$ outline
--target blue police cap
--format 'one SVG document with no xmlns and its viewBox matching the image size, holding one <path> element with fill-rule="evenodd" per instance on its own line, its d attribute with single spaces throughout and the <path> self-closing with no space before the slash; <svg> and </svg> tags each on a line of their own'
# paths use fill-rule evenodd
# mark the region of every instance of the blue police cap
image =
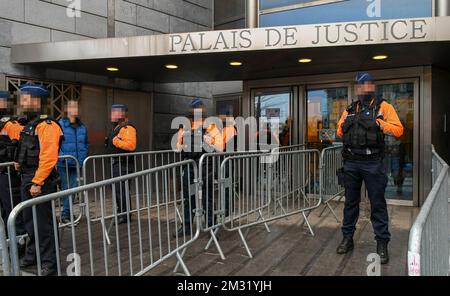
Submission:
<svg viewBox="0 0 450 296">
<path fill-rule="evenodd" d="M 357 84 L 364 84 L 364 83 L 373 81 L 373 77 L 367 72 L 358 72 L 356 76 L 355 80 Z"/>
<path fill-rule="evenodd" d="M 47 87 L 43 85 L 36 85 L 32 83 L 26 83 L 20 87 L 20 91 L 28 93 L 33 96 L 43 97 L 47 97 L 49 96 L 49 92 Z"/>
<path fill-rule="evenodd" d="M 127 105 L 123 104 L 113 104 L 111 108 L 112 109 L 117 109 L 125 111 L 128 111 L 128 109 Z"/>
<path fill-rule="evenodd" d="M 191 105 L 190 103 L 191 108 L 199 108 L 204 106 L 204 104 L 202 100 L 198 98 L 195 98 L 191 103 Z"/>
<path fill-rule="evenodd" d="M 0 99 L 8 99 L 10 95 L 8 91 L 0 91 Z"/>
</svg>

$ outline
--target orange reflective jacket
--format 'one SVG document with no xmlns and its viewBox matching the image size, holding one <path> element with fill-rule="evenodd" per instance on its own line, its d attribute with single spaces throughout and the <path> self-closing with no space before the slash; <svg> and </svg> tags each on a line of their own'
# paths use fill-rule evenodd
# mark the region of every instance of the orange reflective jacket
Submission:
<svg viewBox="0 0 450 296">
<path fill-rule="evenodd" d="M 376 120 L 380 126 L 380 127 L 385 134 L 393 136 L 398 138 L 402 136 L 404 131 L 404 128 L 393 106 L 387 102 L 383 101 L 380 106 L 377 119 Z M 344 111 L 338 123 L 337 136 L 341 139 L 343 135 L 342 130 L 342 126 L 349 112 Z"/>
<path fill-rule="evenodd" d="M 17 140 L 17 142 L 20 138 L 20 134 L 24 127 L 16 121 L 10 121 L 8 122 L 7 122 L 1 131 L 0 134 L 8 136 L 10 139 L 11 140 Z"/>
<path fill-rule="evenodd" d="M 112 143 L 115 147 L 123 150 L 130 151 L 135 151 L 137 146 L 137 132 L 136 130 L 133 126 L 129 125 L 125 126 L 127 127 L 121 127 L 119 132 L 117 136 L 113 138 Z"/>
<path fill-rule="evenodd" d="M 59 145 L 60 139 L 62 135 L 62 131 L 59 125 L 55 122 L 51 120 L 51 123 L 46 122 L 42 122 L 36 126 L 36 134 L 38 137 L 40 146 L 39 159 L 39 165 L 36 171 L 32 182 L 40 186 L 42 186 L 56 165 L 58 160 L 59 149 Z"/>
</svg>

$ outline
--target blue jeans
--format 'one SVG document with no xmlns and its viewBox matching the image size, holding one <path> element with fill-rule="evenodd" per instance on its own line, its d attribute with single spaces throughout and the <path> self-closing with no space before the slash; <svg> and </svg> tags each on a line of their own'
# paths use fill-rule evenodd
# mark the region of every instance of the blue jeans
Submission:
<svg viewBox="0 0 450 296">
<path fill-rule="evenodd" d="M 371 160 L 365 161 L 349 160 L 345 160 L 344 165 L 345 200 L 343 225 L 342 230 L 344 236 L 353 236 L 359 216 L 359 207 L 361 196 L 361 188 L 363 180 L 366 186 L 371 206 L 371 220 L 375 235 L 376 241 L 390 241 L 390 234 L 388 228 L 388 224 L 389 220 L 385 196 L 385 191 L 387 184 L 387 178 L 385 166 L 382 160 Z"/>
<path fill-rule="evenodd" d="M 72 168 L 58 167 L 58 171 L 60 175 L 61 181 L 61 189 L 64 190 L 75 188 L 78 186 L 77 179 L 77 173 L 76 168 Z M 61 216 L 66 218 L 70 218 L 70 201 L 69 196 L 65 196 L 67 197 L 64 197 L 62 215 Z M 72 195 L 72 203 L 74 197 Z"/>
</svg>

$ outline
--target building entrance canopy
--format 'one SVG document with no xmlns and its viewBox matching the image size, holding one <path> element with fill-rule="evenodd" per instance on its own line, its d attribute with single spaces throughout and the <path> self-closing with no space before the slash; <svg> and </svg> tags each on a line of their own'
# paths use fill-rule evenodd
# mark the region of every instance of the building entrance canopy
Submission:
<svg viewBox="0 0 450 296">
<path fill-rule="evenodd" d="M 101 75 L 106 75 L 108 66 L 120 69 L 113 74 L 118 77 L 144 81 L 169 82 L 243 80 L 340 72 L 364 69 L 381 69 L 434 64 L 450 68 L 450 57 L 447 52 L 450 45 L 450 17 L 438 17 L 434 18 L 404 19 L 295 26 L 187 33 L 87 40 L 48 43 L 15 45 L 12 49 L 12 62 L 22 64 L 35 64 L 51 68 Z M 388 59 L 380 61 L 371 59 L 376 55 L 387 55 Z M 297 61 L 302 58 L 312 59 L 312 63 L 302 64 Z M 232 61 L 242 62 L 242 66 L 229 66 Z M 166 69 L 167 64 L 179 66 L 177 69 Z"/>
</svg>

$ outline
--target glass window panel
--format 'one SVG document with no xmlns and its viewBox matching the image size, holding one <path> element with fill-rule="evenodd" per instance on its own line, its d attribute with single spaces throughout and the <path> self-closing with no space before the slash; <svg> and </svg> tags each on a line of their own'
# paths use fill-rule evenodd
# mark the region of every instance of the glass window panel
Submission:
<svg viewBox="0 0 450 296">
<path fill-rule="evenodd" d="M 310 90 L 307 91 L 307 133 L 309 146 L 316 148 L 320 148 L 322 145 L 340 141 L 336 134 L 337 130 L 337 124 L 343 112 L 348 105 L 348 87 L 339 87 L 337 88 L 329 88 Z"/>
<path fill-rule="evenodd" d="M 413 138 L 414 116 L 414 83 L 402 83 L 398 84 L 383 84 L 377 86 L 378 95 L 385 99 L 394 106 L 404 127 L 404 135 L 398 139 L 391 136 L 386 136 L 385 140 L 386 144 L 385 153 L 385 164 L 387 169 L 388 179 L 388 185 L 386 191 L 386 198 L 392 199 L 413 200 Z"/>
<path fill-rule="evenodd" d="M 324 5 L 314 6 L 274 13 L 268 14 L 264 14 L 260 16 L 260 27 L 311 24 L 329 23 L 387 19 L 415 18 L 432 16 L 432 0 L 383 0 L 381 6 L 381 17 L 369 17 L 367 13 L 367 9 L 370 2 L 363 0 L 351 0 L 347 1 Z"/>
<path fill-rule="evenodd" d="M 317 0 L 260 0 L 260 9 L 264 10 L 267 9 L 276 8 L 291 5 L 303 3 L 313 2 Z"/>
<path fill-rule="evenodd" d="M 258 120 L 258 124 L 260 118 L 267 123 L 268 118 L 273 118 L 274 116 L 279 117 L 279 128 L 278 133 L 280 145 L 285 146 L 289 146 L 292 142 L 292 137 L 291 132 L 292 128 L 291 107 L 291 92 L 287 91 L 283 91 L 279 92 L 275 91 L 271 91 L 267 92 L 257 92 L 255 98 L 255 104 L 256 116 Z"/>
</svg>

